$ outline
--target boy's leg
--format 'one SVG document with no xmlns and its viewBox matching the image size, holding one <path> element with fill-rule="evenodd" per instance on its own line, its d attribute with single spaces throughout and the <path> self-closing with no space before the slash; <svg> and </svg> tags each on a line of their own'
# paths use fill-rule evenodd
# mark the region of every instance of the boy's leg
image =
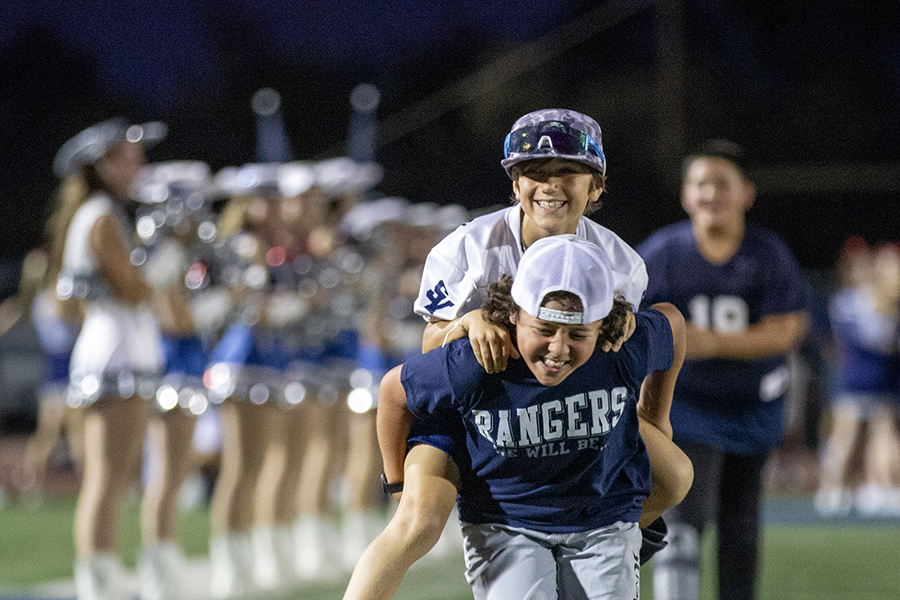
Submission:
<svg viewBox="0 0 900 600">
<path fill-rule="evenodd" d="M 643 504 L 643 511 L 640 521 L 640 527 L 646 528 L 662 515 L 664 511 L 680 503 L 686 496 L 693 482 L 693 465 L 687 454 L 662 432 L 645 421 L 639 420 L 640 433 L 646 447 L 651 467 L 651 492 Z"/>
<path fill-rule="evenodd" d="M 557 551 L 559 598 L 631 599 L 639 597 L 640 575 L 638 556 L 641 545 L 641 534 L 636 523 L 624 523 L 620 522 L 601 529 L 570 535 Z"/>
<path fill-rule="evenodd" d="M 755 597 L 759 533 L 759 508 L 762 490 L 762 473 L 768 453 L 747 456 L 725 455 L 722 472 L 718 526 L 719 598 L 731 600 L 750 600 Z"/>
<path fill-rule="evenodd" d="M 555 543 L 548 538 L 562 537 L 493 524 L 464 524 L 466 578 L 472 587 L 474 600 L 554 600 L 567 597 L 563 594 L 557 595 L 557 570 L 555 554 L 552 548 Z"/>
<path fill-rule="evenodd" d="M 662 515 L 665 510 L 681 502 L 691 487 L 693 480 L 693 467 L 689 458 L 668 436 L 645 421 L 639 420 L 640 433 L 646 446 L 651 467 L 651 494 L 644 500 L 640 524 L 643 541 L 640 554 L 640 564 L 644 564 L 667 544 L 666 538 L 668 530 Z"/>
<path fill-rule="evenodd" d="M 656 600 L 697 600 L 699 595 L 700 539 L 706 525 L 717 513 L 719 488 L 723 459 L 722 453 L 705 445 L 687 440 L 676 439 L 677 444 L 691 460 L 695 475 L 694 484 L 681 503 L 666 512 L 665 516 L 669 527 L 668 545 L 657 554 L 654 560 L 654 593 Z"/>
<path fill-rule="evenodd" d="M 459 478 L 456 466 L 447 454 L 437 448 L 420 443 L 411 449 L 406 460 L 404 472 L 404 489 L 397 510 L 385 529 L 368 547 L 359 559 L 344 596 L 344 600 L 361 599 L 374 600 L 391 598 L 396 591 L 409 567 L 428 552 L 437 542 L 455 503 Z"/>
</svg>

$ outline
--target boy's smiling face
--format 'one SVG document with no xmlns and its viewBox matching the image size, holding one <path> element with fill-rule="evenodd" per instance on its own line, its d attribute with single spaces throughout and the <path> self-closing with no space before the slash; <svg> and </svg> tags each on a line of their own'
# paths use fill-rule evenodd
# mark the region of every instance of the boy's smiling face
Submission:
<svg viewBox="0 0 900 600">
<path fill-rule="evenodd" d="M 516 320 L 516 340 L 520 355 L 540 383 L 547 386 L 554 386 L 559 384 L 591 357 L 595 349 L 603 319 L 586 324 L 564 324 L 540 319 L 531 315 L 524 310 L 519 310 Z M 564 306 L 556 300 L 544 304 L 547 309 L 563 310 Z"/>
<path fill-rule="evenodd" d="M 594 171 L 584 164 L 566 159 L 554 158 L 523 162 L 513 183 L 514 192 L 525 214 L 523 222 L 523 233 L 527 243 L 546 236 L 569 233 L 574 234 L 588 204 L 599 199 L 602 189 L 594 185 Z"/>
<path fill-rule="evenodd" d="M 718 157 L 701 157 L 692 161 L 685 174 L 682 189 L 682 206 L 691 219 L 705 229 L 720 229 L 743 223 L 745 213 L 752 206 L 755 196 L 755 186 L 744 178 L 736 166 L 727 159 Z"/>
</svg>

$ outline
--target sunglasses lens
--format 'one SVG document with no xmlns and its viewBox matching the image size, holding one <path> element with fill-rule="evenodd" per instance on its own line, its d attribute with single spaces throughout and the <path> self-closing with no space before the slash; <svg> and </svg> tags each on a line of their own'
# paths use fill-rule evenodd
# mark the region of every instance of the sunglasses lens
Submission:
<svg viewBox="0 0 900 600">
<path fill-rule="evenodd" d="M 601 172 L 606 173 L 606 161 L 599 143 L 589 135 L 572 127 L 568 124 L 561 121 L 547 121 L 534 125 L 527 125 L 508 134 L 503 145 L 503 156 L 508 159 L 512 154 L 530 154 L 538 156 L 585 156 L 590 164 L 595 165 Z"/>
<path fill-rule="evenodd" d="M 507 139 L 506 150 L 507 157 L 512 153 L 524 153 L 529 154 L 550 153 L 568 155 L 586 155 L 590 149 L 596 153 L 593 147 L 598 146 L 588 135 L 571 127 L 565 123 L 555 121 L 551 121 L 537 125 L 524 127 L 510 133 Z"/>
</svg>

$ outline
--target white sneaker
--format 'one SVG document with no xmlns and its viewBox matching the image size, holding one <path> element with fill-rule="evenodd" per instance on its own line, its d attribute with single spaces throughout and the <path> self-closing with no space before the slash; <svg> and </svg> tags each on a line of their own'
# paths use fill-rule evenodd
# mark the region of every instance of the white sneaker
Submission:
<svg viewBox="0 0 900 600">
<path fill-rule="evenodd" d="M 138 560 L 138 571 L 140 586 L 140 600 L 190 600 L 185 592 L 186 583 L 184 573 L 186 561 L 180 552 L 175 542 L 160 542 L 143 548 Z"/>
<path fill-rule="evenodd" d="M 329 517 L 309 516 L 302 516 L 294 524 L 294 541 L 296 549 L 295 560 L 296 571 L 300 579 L 304 581 L 332 581 L 343 577 L 345 573 L 340 562 L 335 555 L 335 549 L 338 543 L 337 527 Z"/>
<path fill-rule="evenodd" d="M 258 591 L 253 575 L 253 561 L 251 541 L 249 534 L 233 533 L 214 536 L 210 542 L 210 566 L 211 570 L 210 593 L 214 599 L 230 599 L 239 598 L 250 595 Z"/>
<path fill-rule="evenodd" d="M 857 511 L 861 516 L 869 518 L 874 518 L 886 516 L 890 516 L 892 498 L 891 489 L 883 486 L 868 484 L 862 484 L 857 490 L 855 496 L 855 506 Z"/>
<path fill-rule="evenodd" d="M 89 558 L 75 563 L 75 584 L 77 600 L 131 600 L 132 596 L 127 587 L 126 579 L 123 567 L 117 556 L 108 552 L 98 552 Z"/>
<path fill-rule="evenodd" d="M 290 527 L 280 526 L 257 526 L 251 534 L 254 563 L 254 577 L 257 585 L 262 589 L 268 591 L 283 591 L 299 583 L 299 579 L 295 566 L 295 558 L 293 534 Z"/>
<path fill-rule="evenodd" d="M 179 509 L 185 511 L 191 511 L 203 507 L 206 502 L 206 483 L 201 475 L 196 474 L 186 479 L 179 493 Z"/>
<path fill-rule="evenodd" d="M 851 512 L 853 504 L 853 496 L 848 488 L 843 488 L 825 489 L 821 489 L 815 494 L 814 501 L 814 505 L 818 513 L 824 517 L 836 517 L 847 516 Z"/>
<path fill-rule="evenodd" d="M 887 497 L 886 516 L 893 517 L 900 517 L 900 488 L 892 487 L 887 491 Z"/>
</svg>

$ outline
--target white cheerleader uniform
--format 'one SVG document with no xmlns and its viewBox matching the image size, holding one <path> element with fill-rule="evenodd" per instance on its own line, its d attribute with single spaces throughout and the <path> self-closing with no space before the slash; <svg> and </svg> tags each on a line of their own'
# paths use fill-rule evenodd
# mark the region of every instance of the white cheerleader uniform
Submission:
<svg viewBox="0 0 900 600">
<path fill-rule="evenodd" d="M 95 193 L 77 211 L 67 232 L 62 269 L 57 288 L 58 293 L 64 297 L 75 296 L 85 299 L 85 318 L 72 353 L 70 371 L 69 404 L 73 406 L 88 405 L 101 397 L 116 396 L 125 398 L 138 394 L 149 399 L 155 393 L 164 363 L 158 324 L 149 304 L 129 305 L 115 298 L 102 274 L 98 271 L 95 257 L 90 246 L 90 232 L 99 218 L 108 215 L 115 215 L 120 223 L 124 220 L 112 199 L 107 194 Z M 127 244 L 131 237 L 121 226 L 120 235 Z"/>
</svg>

